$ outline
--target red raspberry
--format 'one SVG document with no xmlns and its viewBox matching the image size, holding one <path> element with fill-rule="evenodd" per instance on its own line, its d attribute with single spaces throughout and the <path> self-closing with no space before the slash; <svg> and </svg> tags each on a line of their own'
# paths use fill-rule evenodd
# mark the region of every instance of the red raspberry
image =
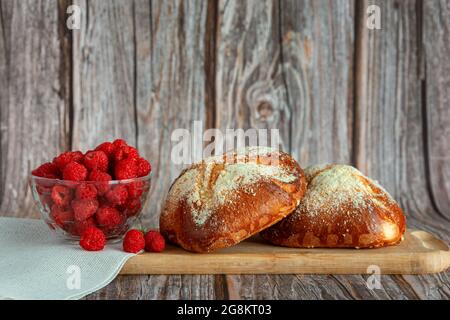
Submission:
<svg viewBox="0 0 450 320">
<path fill-rule="evenodd" d="M 128 217 L 134 216 L 135 215 L 139 212 L 141 208 L 141 204 L 140 199 L 136 198 L 132 199 L 129 199 L 125 205 L 125 212 Z"/>
<path fill-rule="evenodd" d="M 149 162 L 145 159 L 141 157 L 137 159 L 138 172 L 137 173 L 139 177 L 147 176 L 151 171 L 151 166 Z"/>
<path fill-rule="evenodd" d="M 68 188 L 66 186 L 60 185 L 56 185 L 52 187 L 51 197 L 54 203 L 60 206 L 68 206 L 73 197 L 72 196 L 72 191 Z"/>
<path fill-rule="evenodd" d="M 65 166 L 71 162 L 78 162 L 82 161 L 83 157 L 83 155 L 81 151 L 68 151 L 70 152 L 65 152 L 61 154 L 53 159 L 53 163 L 62 171 L 65 167 Z"/>
<path fill-rule="evenodd" d="M 81 237 L 81 239 L 79 243 L 82 248 L 89 251 L 98 251 L 103 249 L 105 245 L 106 241 L 106 238 L 103 232 L 99 229 L 95 227 L 88 227 L 83 233 Z"/>
<path fill-rule="evenodd" d="M 128 158 L 138 158 L 139 156 L 138 150 L 133 147 L 129 146 L 121 146 L 123 147 L 118 147 L 114 152 L 113 156 L 115 161 L 119 161 Z"/>
<path fill-rule="evenodd" d="M 52 181 L 45 181 L 39 180 L 41 181 L 36 181 L 36 190 L 40 195 L 45 194 L 50 195 L 53 187 L 54 186 L 54 182 Z"/>
<path fill-rule="evenodd" d="M 112 180 L 112 178 L 108 173 L 100 171 L 92 171 L 89 175 L 89 180 L 92 181 L 96 181 L 97 183 L 95 184 L 99 195 L 102 195 L 106 193 L 109 189 L 109 184 L 108 182 Z"/>
<path fill-rule="evenodd" d="M 104 142 L 95 148 L 96 151 L 102 151 L 107 155 L 109 159 L 112 159 L 113 154 L 115 150 L 115 146 L 110 142 Z"/>
<path fill-rule="evenodd" d="M 53 205 L 53 201 L 50 194 L 46 193 L 44 194 L 39 194 L 39 197 L 42 205 L 45 207 L 45 206 L 50 207 Z"/>
<path fill-rule="evenodd" d="M 74 214 L 72 209 L 69 207 L 64 207 L 54 204 L 51 208 L 51 217 L 57 225 L 63 228 L 67 223 L 73 222 L 74 218 Z"/>
<path fill-rule="evenodd" d="M 97 190 L 95 186 L 91 183 L 83 183 L 78 186 L 75 193 L 77 199 L 95 199 L 97 196 Z"/>
<path fill-rule="evenodd" d="M 71 227 L 70 231 L 73 235 L 80 236 L 82 235 L 87 228 L 96 226 L 95 219 L 92 217 L 82 221 L 74 221 L 72 228 Z"/>
<path fill-rule="evenodd" d="M 43 164 L 37 168 L 32 171 L 32 175 L 51 179 L 58 179 L 59 177 L 59 171 L 57 166 L 52 163 L 48 162 Z"/>
<path fill-rule="evenodd" d="M 88 151 L 84 157 L 84 164 L 86 168 L 90 171 L 95 170 L 97 170 L 105 172 L 108 170 L 108 157 L 106 153 L 102 151 Z"/>
<path fill-rule="evenodd" d="M 70 162 L 70 163 L 66 165 L 63 171 L 63 179 L 65 180 L 82 181 L 86 179 L 88 172 L 86 168 L 83 165 L 76 162 Z"/>
<path fill-rule="evenodd" d="M 91 217 L 95 214 L 97 210 L 99 205 L 97 200 L 95 199 L 87 199 L 83 200 L 73 200 L 71 204 L 72 204 L 72 208 L 74 212 L 74 216 L 75 220 L 80 221 L 85 220 Z"/>
<path fill-rule="evenodd" d="M 122 139 L 117 139 L 113 141 L 113 144 L 115 148 L 119 148 L 125 146 L 127 146 L 128 145 L 126 141 Z"/>
<path fill-rule="evenodd" d="M 139 252 L 145 248 L 145 239 L 143 234 L 140 230 L 132 229 L 127 232 L 124 238 L 123 243 L 123 250 L 126 252 L 134 253 L 138 253 Z"/>
<path fill-rule="evenodd" d="M 155 231 L 148 231 L 146 235 L 145 236 L 145 250 L 149 252 L 160 252 L 164 250 L 165 246 L 165 240 L 164 238 L 159 232 Z"/>
<path fill-rule="evenodd" d="M 131 182 L 127 184 L 128 194 L 130 198 L 138 198 L 143 194 L 145 186 L 145 182 L 143 181 L 134 181 L 136 182 Z"/>
<path fill-rule="evenodd" d="M 137 177 L 138 169 L 137 163 L 137 159 L 133 158 L 127 158 L 117 162 L 114 170 L 115 178 L 119 180 L 135 178 Z"/>
<path fill-rule="evenodd" d="M 128 193 L 127 188 L 125 185 L 117 185 L 117 186 L 107 192 L 105 198 L 106 196 L 107 201 L 109 201 L 110 205 L 114 206 L 119 205 L 119 206 L 125 204 L 128 197 Z"/>
<path fill-rule="evenodd" d="M 94 170 L 89 175 L 89 181 L 111 181 L 112 179 L 112 178 L 108 173 L 100 171 Z"/>
<path fill-rule="evenodd" d="M 114 228 L 119 226 L 123 221 L 123 219 L 119 211 L 113 207 L 109 206 L 102 206 L 97 210 L 96 215 L 96 219 L 100 227 L 102 227 L 108 230 L 114 229 Z"/>
</svg>

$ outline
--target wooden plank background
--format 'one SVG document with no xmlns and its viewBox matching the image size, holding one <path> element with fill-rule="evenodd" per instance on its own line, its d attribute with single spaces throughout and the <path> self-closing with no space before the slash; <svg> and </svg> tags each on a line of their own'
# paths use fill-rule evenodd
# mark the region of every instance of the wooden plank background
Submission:
<svg viewBox="0 0 450 320">
<path fill-rule="evenodd" d="M 381 8 L 381 30 L 370 30 L 365 26 L 368 1 L 282 0 L 168 0 L 112 0 L 0 0 L 0 215 L 38 218 L 27 183 L 30 169 L 61 151 L 73 148 L 85 149 L 104 140 L 121 136 L 137 146 L 153 164 L 154 182 L 143 222 L 150 227 L 157 224 L 162 198 L 182 168 L 170 162 L 171 132 L 177 128 L 190 128 L 194 120 L 202 120 L 205 128 L 279 128 L 284 149 L 293 153 L 303 166 L 320 162 L 348 162 L 381 182 L 401 204 L 407 213 L 409 226 L 431 231 L 450 243 L 450 0 L 369 1 Z M 195 299 L 199 298 L 364 299 L 434 299 L 450 298 L 450 270 L 443 274 L 424 276 L 381 276 L 382 290 L 368 290 L 365 276 L 260 275 L 230 276 L 122 276 L 88 298 Z M 73 3 L 81 7 L 81 30 L 66 29 L 66 7 Z"/>
</svg>

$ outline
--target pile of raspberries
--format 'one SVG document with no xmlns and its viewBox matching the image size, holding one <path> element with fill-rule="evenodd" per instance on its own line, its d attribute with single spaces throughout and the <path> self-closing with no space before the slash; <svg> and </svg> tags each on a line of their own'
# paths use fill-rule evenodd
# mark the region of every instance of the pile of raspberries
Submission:
<svg viewBox="0 0 450 320">
<path fill-rule="evenodd" d="M 96 147 L 94 150 L 89 150 L 84 154 L 80 151 L 69 151 L 61 154 L 54 158 L 52 162 L 45 163 L 32 171 L 32 175 L 53 179 L 58 179 L 76 181 L 98 181 L 121 180 L 147 176 L 151 170 L 151 166 L 149 162 L 140 156 L 136 148 L 129 146 L 125 140 L 118 139 L 112 142 L 105 142 Z"/>
<path fill-rule="evenodd" d="M 151 170 L 150 162 L 140 156 L 136 148 L 129 146 L 123 139 L 118 139 L 112 142 L 105 142 L 84 154 L 79 151 L 71 151 L 63 153 L 54 158 L 52 162 L 45 163 L 32 171 L 32 175 L 46 178 L 64 180 L 50 183 L 38 180 L 36 189 L 43 204 L 50 208 L 50 217 L 56 225 L 74 236 L 82 236 L 87 229 L 94 227 L 100 231 L 104 236 L 114 236 L 123 233 L 126 229 L 127 218 L 134 216 L 141 211 L 141 195 L 148 190 L 149 184 L 148 180 L 136 181 L 121 181 L 116 184 L 108 184 L 112 180 L 121 180 L 147 176 Z"/>
<path fill-rule="evenodd" d="M 130 253 L 138 253 L 144 250 L 148 252 L 162 252 L 165 247 L 165 238 L 157 231 L 151 230 L 147 232 L 135 229 L 131 229 L 126 234 L 123 241 L 123 250 Z M 98 251 L 103 250 L 106 240 L 104 233 L 99 229 L 95 227 L 89 227 L 83 232 L 80 242 L 80 246 L 87 251 Z"/>
</svg>

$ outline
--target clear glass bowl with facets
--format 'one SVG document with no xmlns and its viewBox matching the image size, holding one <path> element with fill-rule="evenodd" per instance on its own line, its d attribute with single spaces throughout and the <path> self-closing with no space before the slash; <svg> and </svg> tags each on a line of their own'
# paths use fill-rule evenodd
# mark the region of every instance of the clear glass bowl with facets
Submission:
<svg viewBox="0 0 450 320">
<path fill-rule="evenodd" d="M 30 177 L 30 184 L 33 196 L 42 218 L 50 228 L 63 238 L 70 240 L 78 240 L 85 229 L 90 226 L 95 226 L 103 231 L 107 239 L 117 239 L 122 237 L 134 223 L 141 214 L 146 202 L 151 185 L 151 172 L 148 176 L 124 180 L 100 181 L 73 181 L 44 178 L 32 175 Z"/>
</svg>

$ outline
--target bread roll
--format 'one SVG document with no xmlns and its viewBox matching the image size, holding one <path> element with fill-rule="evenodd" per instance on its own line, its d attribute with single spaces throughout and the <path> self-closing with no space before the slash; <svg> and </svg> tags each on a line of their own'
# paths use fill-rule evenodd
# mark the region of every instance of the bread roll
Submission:
<svg viewBox="0 0 450 320">
<path fill-rule="evenodd" d="M 405 217 L 402 210 L 387 192 L 376 182 L 366 177 L 356 169 L 347 165 L 327 165 L 308 167 L 305 172 L 308 183 L 308 187 L 304 197 L 295 212 L 275 225 L 261 233 L 262 237 L 274 244 L 289 247 L 303 247 L 307 248 L 324 247 L 339 248 L 337 247 L 372 248 L 396 244 L 400 242 L 405 231 Z"/>
<path fill-rule="evenodd" d="M 306 181 L 303 171 L 295 160 L 288 154 L 261 147 L 246 148 L 242 153 L 233 152 L 221 156 L 211 157 L 184 170 L 171 186 L 160 217 L 160 231 L 169 241 L 179 245 L 187 250 L 197 252 L 209 252 L 234 245 L 245 239 L 274 224 L 289 214 L 296 208 L 305 192 L 306 188 Z"/>
</svg>

